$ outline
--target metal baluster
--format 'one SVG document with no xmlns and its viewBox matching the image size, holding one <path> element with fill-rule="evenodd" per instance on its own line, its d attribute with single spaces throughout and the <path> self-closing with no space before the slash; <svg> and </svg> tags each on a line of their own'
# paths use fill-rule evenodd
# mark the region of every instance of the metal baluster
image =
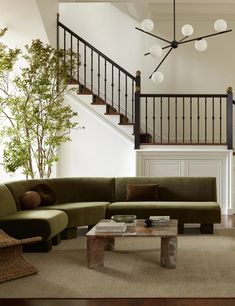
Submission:
<svg viewBox="0 0 235 306">
<path fill-rule="evenodd" d="M 190 97 L 190 143 L 192 143 L 192 97 Z"/>
<path fill-rule="evenodd" d="M 66 31 L 64 28 L 64 50 L 63 48 L 64 54 L 64 65 L 66 62 Z"/>
<path fill-rule="evenodd" d="M 71 48 L 70 53 L 70 66 L 71 64 L 70 71 L 70 80 L 74 79 L 73 78 L 73 37 L 71 33 L 70 44 L 70 50 Z"/>
<path fill-rule="evenodd" d="M 155 124 L 156 126 L 155 115 L 155 104 L 156 100 L 155 102 L 155 97 L 153 97 L 153 142 L 155 142 L 155 137 L 156 127 Z"/>
<path fill-rule="evenodd" d="M 100 53 L 98 56 L 98 75 L 97 73 L 98 79 L 98 96 L 100 96 Z"/>
<path fill-rule="evenodd" d="M 170 99 L 168 96 L 168 117 L 167 115 L 168 123 L 168 143 L 170 143 Z"/>
<path fill-rule="evenodd" d="M 207 97 L 205 97 L 205 143 L 207 143 Z"/>
<path fill-rule="evenodd" d="M 121 91 L 120 86 L 120 68 L 118 71 L 118 111 L 120 114 L 120 95 Z"/>
<path fill-rule="evenodd" d="M 220 144 L 222 141 L 222 99 L 220 96 L 219 106 L 220 104 L 220 113 L 219 117 L 220 127 Z"/>
<path fill-rule="evenodd" d="M 80 63 L 79 58 L 80 60 L 80 54 L 79 56 L 80 52 L 80 46 L 78 38 L 77 41 L 77 55 L 78 53 L 77 62 L 77 80 L 79 83 L 80 76 L 79 78 L 80 72 L 79 74 L 80 70 L 79 72 L 80 68 Z"/>
<path fill-rule="evenodd" d="M 86 66 L 87 68 L 86 59 L 86 46 L 84 43 L 84 85 L 86 88 Z"/>
<path fill-rule="evenodd" d="M 160 103 L 160 139 L 162 144 L 162 125 L 163 121 L 162 123 L 163 119 L 162 106 L 162 98 L 161 96 Z"/>
<path fill-rule="evenodd" d="M 214 123 L 215 118 L 214 109 L 214 103 L 215 101 L 213 96 L 212 101 L 212 143 L 214 144 L 215 133 L 214 132 L 214 125 L 215 121 Z"/>
<path fill-rule="evenodd" d="M 197 99 L 197 115 L 198 129 L 198 136 L 197 134 L 198 144 L 200 141 L 200 111 L 199 96 Z"/>
<path fill-rule="evenodd" d="M 91 49 L 91 92 L 93 92 L 93 70 L 94 72 L 93 65 L 93 49 Z"/>
<path fill-rule="evenodd" d="M 111 93 L 111 99 L 112 105 L 113 107 L 114 101 L 114 68 L 112 64 L 112 79 L 111 88 L 112 86 Z"/>
<path fill-rule="evenodd" d="M 146 129 L 145 134 L 146 132 L 146 138 L 147 136 L 148 130 L 147 126 L 148 122 L 148 103 L 147 98 L 146 96 L 145 103 L 145 123 L 146 127 L 145 131 Z"/>
<path fill-rule="evenodd" d="M 105 64 L 104 62 L 105 67 L 105 71 L 104 82 L 104 98 L 106 102 L 107 94 L 107 61 L 105 58 Z"/>
<path fill-rule="evenodd" d="M 134 123 L 134 80 L 132 80 L 132 121 L 130 122 Z"/>
<path fill-rule="evenodd" d="M 127 75 L 125 75 L 125 116 L 127 117 L 128 116 L 127 107 L 127 96 L 128 98 L 127 89 Z"/>
<path fill-rule="evenodd" d="M 177 105 L 178 101 L 177 100 L 177 96 L 175 99 L 175 141 L 177 144 L 177 125 L 178 121 L 177 112 Z"/>
<path fill-rule="evenodd" d="M 183 118 L 182 116 L 183 124 L 183 144 L 185 140 L 185 99 L 183 96 Z"/>
</svg>

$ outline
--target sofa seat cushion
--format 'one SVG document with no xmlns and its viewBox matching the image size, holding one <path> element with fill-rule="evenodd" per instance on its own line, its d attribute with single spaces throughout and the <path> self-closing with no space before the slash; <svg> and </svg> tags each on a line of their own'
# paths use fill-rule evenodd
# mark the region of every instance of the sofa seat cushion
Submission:
<svg viewBox="0 0 235 306">
<path fill-rule="evenodd" d="M 100 220 L 105 218 L 105 213 L 107 205 L 111 203 L 109 202 L 76 202 L 74 203 L 69 203 L 52 205 L 50 206 L 38 207 L 37 210 L 42 209 L 54 210 L 55 209 L 63 211 L 68 215 L 68 228 L 86 225 L 93 225 L 99 222 Z"/>
<path fill-rule="evenodd" d="M 50 210 L 52 211 L 44 210 L 37 210 L 28 210 L 15 212 L 0 219 L 0 228 L 4 230 L 8 234 L 15 238 L 19 239 L 36 236 L 41 236 L 44 240 L 48 240 L 55 236 L 59 233 L 63 231 L 66 227 L 68 223 L 68 215 L 60 210 Z"/>
<path fill-rule="evenodd" d="M 221 223 L 221 212 L 219 204 L 215 202 L 169 202 L 153 201 L 149 202 L 145 201 L 146 202 L 115 202 L 109 205 L 106 212 L 106 217 L 109 218 L 113 215 L 118 214 L 134 214 L 140 219 L 146 218 L 152 215 L 169 215 L 171 218 L 176 219 L 184 223 Z"/>
</svg>

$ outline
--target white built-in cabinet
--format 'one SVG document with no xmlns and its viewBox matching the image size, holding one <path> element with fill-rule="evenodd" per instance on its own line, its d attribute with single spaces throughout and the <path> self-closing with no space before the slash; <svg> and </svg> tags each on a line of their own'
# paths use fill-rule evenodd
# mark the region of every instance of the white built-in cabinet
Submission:
<svg viewBox="0 0 235 306">
<path fill-rule="evenodd" d="M 212 148 L 209 147 L 205 148 L 197 148 L 189 146 L 191 147 L 178 148 L 172 147 L 159 147 L 148 149 L 144 148 L 136 151 L 136 176 L 181 176 L 204 177 L 206 176 L 211 177 L 216 177 L 217 185 L 217 198 L 218 202 L 221 206 L 222 214 L 229 214 L 233 213 L 232 200 L 232 151 L 220 147 Z"/>
</svg>

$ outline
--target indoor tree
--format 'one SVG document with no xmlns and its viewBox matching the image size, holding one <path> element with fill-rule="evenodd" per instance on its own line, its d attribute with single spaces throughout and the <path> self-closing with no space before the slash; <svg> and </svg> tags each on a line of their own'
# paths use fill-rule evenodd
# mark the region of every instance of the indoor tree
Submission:
<svg viewBox="0 0 235 306">
<path fill-rule="evenodd" d="M 77 124 L 74 120 L 78 114 L 68 105 L 63 104 L 65 94 L 69 92 L 68 85 L 69 79 L 72 75 L 78 62 L 78 55 L 70 50 L 66 51 L 53 49 L 50 45 L 42 43 L 40 40 L 33 40 L 31 44 L 25 46 L 25 50 L 21 51 L 18 49 L 8 49 L 5 45 L 1 44 L 0 77 L 0 111 L 2 120 L 0 128 L 1 135 L 4 140 L 3 164 L 6 171 L 13 173 L 20 168 L 27 178 L 38 178 L 50 177 L 53 165 L 58 159 L 58 149 L 61 144 L 70 140 L 69 133 Z M 17 76 L 12 77 L 14 65 L 19 61 L 19 55 L 22 68 L 17 68 Z M 0 35 L 4 35 L 6 30 L 4 29 Z"/>
</svg>

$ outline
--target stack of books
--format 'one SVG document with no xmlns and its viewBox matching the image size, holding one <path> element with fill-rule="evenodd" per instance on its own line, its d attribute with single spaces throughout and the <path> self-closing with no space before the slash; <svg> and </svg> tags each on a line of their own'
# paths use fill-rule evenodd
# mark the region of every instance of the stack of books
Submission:
<svg viewBox="0 0 235 306">
<path fill-rule="evenodd" d="M 170 216 L 151 216 L 148 218 L 152 221 L 152 225 L 168 225 L 170 220 Z"/>
<path fill-rule="evenodd" d="M 116 232 L 121 233 L 126 231 L 127 227 L 127 226 L 125 222 L 117 222 L 110 220 L 105 220 L 107 221 L 102 221 L 97 224 L 96 227 L 96 232 Z"/>
</svg>

